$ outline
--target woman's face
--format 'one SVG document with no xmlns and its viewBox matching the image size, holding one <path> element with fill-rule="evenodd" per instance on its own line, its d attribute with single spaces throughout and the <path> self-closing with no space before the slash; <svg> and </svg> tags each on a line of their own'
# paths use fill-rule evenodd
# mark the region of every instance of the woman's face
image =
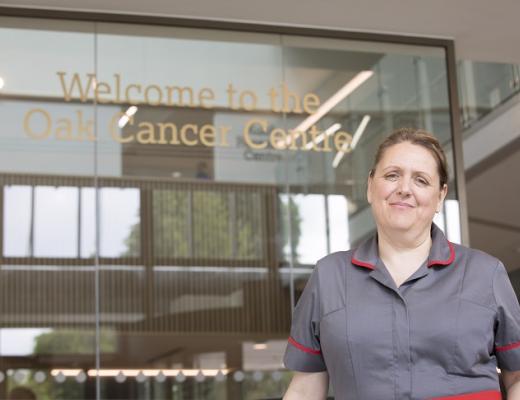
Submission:
<svg viewBox="0 0 520 400">
<path fill-rule="evenodd" d="M 440 211 L 442 204 L 447 192 L 447 185 L 440 189 L 440 179 L 436 162 L 432 154 L 426 149 L 419 145 L 415 145 L 408 142 L 404 142 L 392 146 L 386 149 L 380 161 L 377 165 L 373 176 L 368 178 L 367 200 L 371 205 L 374 217 L 379 228 L 407 231 L 411 229 L 421 231 L 429 228 L 436 212 Z"/>
</svg>

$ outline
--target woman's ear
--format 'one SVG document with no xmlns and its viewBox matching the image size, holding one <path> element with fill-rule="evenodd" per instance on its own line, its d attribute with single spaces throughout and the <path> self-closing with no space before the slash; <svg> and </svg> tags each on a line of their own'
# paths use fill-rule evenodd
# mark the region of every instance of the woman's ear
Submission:
<svg viewBox="0 0 520 400">
<path fill-rule="evenodd" d="M 367 200 L 370 205 L 372 203 L 371 199 L 372 181 L 372 172 L 370 172 L 367 181 Z"/>
</svg>

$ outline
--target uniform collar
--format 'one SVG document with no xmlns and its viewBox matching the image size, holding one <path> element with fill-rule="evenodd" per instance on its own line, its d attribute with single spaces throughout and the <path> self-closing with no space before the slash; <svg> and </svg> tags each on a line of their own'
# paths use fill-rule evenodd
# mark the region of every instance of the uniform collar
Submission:
<svg viewBox="0 0 520 400">
<path fill-rule="evenodd" d="M 453 261 L 455 257 L 455 251 L 452 243 L 448 241 L 442 231 L 432 222 L 431 232 L 432 244 L 426 266 L 431 267 L 435 265 L 444 266 L 450 265 Z M 376 269 L 379 257 L 378 253 L 377 234 L 366 240 L 357 248 L 353 252 L 351 263 L 354 265 L 372 270 Z"/>
</svg>

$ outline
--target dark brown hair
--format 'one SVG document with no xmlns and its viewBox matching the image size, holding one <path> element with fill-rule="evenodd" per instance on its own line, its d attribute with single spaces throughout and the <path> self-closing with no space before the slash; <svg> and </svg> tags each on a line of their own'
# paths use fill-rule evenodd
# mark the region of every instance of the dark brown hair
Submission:
<svg viewBox="0 0 520 400">
<path fill-rule="evenodd" d="M 379 146 L 376 153 L 373 166 L 370 172 L 370 176 L 373 177 L 376 168 L 381 159 L 388 148 L 399 143 L 408 142 L 412 144 L 421 146 L 430 152 L 437 164 L 438 174 L 440 178 L 440 187 L 442 188 L 448 181 L 448 170 L 446 157 L 441 145 L 434 135 L 424 130 L 409 128 L 400 128 L 391 133 Z"/>
</svg>

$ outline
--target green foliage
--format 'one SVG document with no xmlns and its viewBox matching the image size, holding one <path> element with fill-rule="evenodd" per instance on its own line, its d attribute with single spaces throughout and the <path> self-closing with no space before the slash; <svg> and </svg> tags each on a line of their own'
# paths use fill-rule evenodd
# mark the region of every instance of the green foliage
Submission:
<svg viewBox="0 0 520 400">
<path fill-rule="evenodd" d="M 34 353 L 39 355 L 60 354 L 95 354 L 95 333 L 90 331 L 66 330 L 56 330 L 41 334 L 35 338 Z M 100 334 L 100 348 L 102 352 L 116 352 L 116 334 L 112 331 L 102 330 Z"/>
<path fill-rule="evenodd" d="M 264 256 L 266 245 L 266 223 L 265 208 L 262 201 L 262 192 L 228 192 L 213 190 L 154 190 L 153 195 L 153 247 L 155 257 L 225 259 L 240 259 L 245 260 L 260 259 Z M 125 242 L 127 247 L 126 256 L 134 256 L 139 254 L 140 232 L 140 223 L 132 227 L 131 231 Z"/>
<path fill-rule="evenodd" d="M 299 257 L 297 248 L 300 240 L 301 232 L 301 222 L 302 220 L 300 215 L 298 205 L 294 202 L 292 194 L 288 196 L 284 196 L 279 203 L 280 211 L 280 227 L 282 240 L 278 242 L 280 247 L 279 254 L 283 254 L 286 261 L 290 260 L 291 254 L 294 258 L 294 262 L 297 263 Z"/>
</svg>

